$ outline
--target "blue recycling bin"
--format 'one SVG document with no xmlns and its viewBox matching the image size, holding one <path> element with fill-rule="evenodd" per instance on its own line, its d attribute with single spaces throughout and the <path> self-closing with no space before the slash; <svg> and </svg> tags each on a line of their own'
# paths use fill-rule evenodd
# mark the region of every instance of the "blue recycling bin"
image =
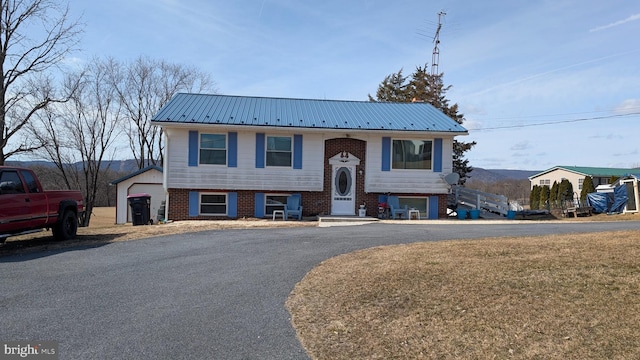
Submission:
<svg viewBox="0 0 640 360">
<path fill-rule="evenodd" d="M 467 210 L 465 209 L 457 209 L 456 212 L 457 212 L 457 216 L 459 220 L 463 220 L 467 218 Z"/>
</svg>

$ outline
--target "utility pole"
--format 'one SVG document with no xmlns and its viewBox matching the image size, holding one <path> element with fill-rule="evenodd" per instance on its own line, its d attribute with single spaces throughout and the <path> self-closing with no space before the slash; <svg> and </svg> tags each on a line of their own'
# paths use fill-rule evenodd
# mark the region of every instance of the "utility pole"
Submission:
<svg viewBox="0 0 640 360">
<path fill-rule="evenodd" d="M 438 70 L 439 56 L 440 52 L 438 47 L 440 42 L 439 38 L 439 34 L 442 26 L 441 19 L 446 13 L 441 10 L 438 14 L 438 24 L 434 38 L 434 47 L 432 55 L 431 75 L 436 75 L 440 72 Z"/>
</svg>

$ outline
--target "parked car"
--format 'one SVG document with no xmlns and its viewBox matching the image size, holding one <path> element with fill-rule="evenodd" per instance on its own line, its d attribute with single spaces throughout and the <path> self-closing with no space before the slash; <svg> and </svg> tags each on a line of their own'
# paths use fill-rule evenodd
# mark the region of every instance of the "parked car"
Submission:
<svg viewBox="0 0 640 360">
<path fill-rule="evenodd" d="M 80 220 L 85 214 L 83 197 L 81 191 L 44 191 L 35 173 L 29 169 L 16 167 L 0 166 L 0 245 L 10 236 L 15 236 L 51 228 L 54 238 L 64 240 L 75 238 Z"/>
</svg>

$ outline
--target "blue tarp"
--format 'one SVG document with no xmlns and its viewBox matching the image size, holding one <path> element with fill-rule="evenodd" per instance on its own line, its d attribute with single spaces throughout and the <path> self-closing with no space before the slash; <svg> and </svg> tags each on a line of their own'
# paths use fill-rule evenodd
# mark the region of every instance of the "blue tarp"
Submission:
<svg viewBox="0 0 640 360">
<path fill-rule="evenodd" d="M 591 193 L 587 194 L 587 205 L 592 207 L 595 213 L 605 213 L 609 212 L 609 204 L 613 203 L 613 197 L 614 193 L 607 193 L 599 192 L 601 193 L 595 192 L 597 193 Z"/>
<path fill-rule="evenodd" d="M 615 213 L 619 213 L 623 211 L 629 198 L 628 197 L 627 190 L 625 185 L 621 185 L 616 187 L 614 191 L 614 201 L 611 207 L 609 212 Z"/>
<path fill-rule="evenodd" d="M 587 194 L 587 204 L 592 207 L 594 212 L 599 213 L 619 213 L 623 211 L 628 199 L 626 187 L 627 186 L 622 185 L 615 187 L 614 192 L 604 193 L 593 193 Z"/>
</svg>

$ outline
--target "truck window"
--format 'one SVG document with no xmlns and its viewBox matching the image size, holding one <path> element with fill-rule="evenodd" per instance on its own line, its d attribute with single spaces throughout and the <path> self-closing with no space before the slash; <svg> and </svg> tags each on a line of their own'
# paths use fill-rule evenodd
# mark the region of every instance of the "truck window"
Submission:
<svg viewBox="0 0 640 360">
<path fill-rule="evenodd" d="M 38 193 L 39 189 L 36 181 L 35 178 L 31 172 L 27 171 L 20 171 L 22 176 L 26 183 L 26 185 L 30 193 Z"/>
<path fill-rule="evenodd" d="M 9 194 L 16 194 L 25 193 L 25 191 L 19 176 L 18 175 L 17 171 L 7 170 L 9 171 L 4 171 L 0 173 L 0 195 Z"/>
</svg>

